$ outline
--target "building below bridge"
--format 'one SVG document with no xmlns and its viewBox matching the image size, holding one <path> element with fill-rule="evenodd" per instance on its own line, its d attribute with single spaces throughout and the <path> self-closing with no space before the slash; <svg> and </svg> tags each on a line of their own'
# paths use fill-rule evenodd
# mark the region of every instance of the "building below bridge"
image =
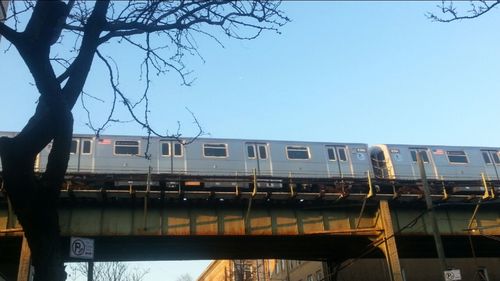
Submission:
<svg viewBox="0 0 500 281">
<path fill-rule="evenodd" d="M 212 262 L 202 274 L 198 277 L 197 281 L 271 281 L 270 274 L 274 267 L 275 260 L 266 260 L 262 259 L 254 260 L 244 260 L 216 260 Z"/>
<path fill-rule="evenodd" d="M 211 263 L 197 281 L 356 281 L 360 280 L 379 281 L 390 281 L 391 279 L 385 259 L 371 259 L 349 260 L 340 264 L 337 270 L 332 265 L 325 262 L 275 259 L 261 260 L 218 260 Z M 460 269 L 461 275 L 461 280 L 484 281 L 500 280 L 500 257 L 494 258 L 457 258 L 447 259 L 448 264 L 455 269 Z M 412 281 L 444 280 L 440 272 L 438 259 L 401 259 L 405 281 Z"/>
</svg>

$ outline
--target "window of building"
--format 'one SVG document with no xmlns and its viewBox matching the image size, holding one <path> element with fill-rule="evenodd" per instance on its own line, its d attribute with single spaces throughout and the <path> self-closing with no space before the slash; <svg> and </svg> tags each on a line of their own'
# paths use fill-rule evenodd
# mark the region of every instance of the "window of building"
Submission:
<svg viewBox="0 0 500 281">
<path fill-rule="evenodd" d="M 77 154 L 78 150 L 78 140 L 72 140 L 71 143 L 70 154 Z"/>
<path fill-rule="evenodd" d="M 323 275 L 321 270 L 317 270 L 319 271 L 316 271 L 315 276 L 316 274 L 316 281 L 322 281 L 323 279 Z"/>
<path fill-rule="evenodd" d="M 139 141 L 115 141 L 114 152 L 114 154 L 119 155 L 138 155 L 139 153 Z"/>
<path fill-rule="evenodd" d="M 205 158 L 206 157 L 213 157 L 222 158 L 227 157 L 228 153 L 227 152 L 227 144 L 203 144 L 203 149 Z"/>
<path fill-rule="evenodd" d="M 429 159 L 426 151 L 419 151 L 419 153 L 421 157 L 423 162 L 425 163 L 429 163 Z M 415 150 L 410 150 L 411 155 L 413 162 L 417 162 L 417 151 Z"/>
<path fill-rule="evenodd" d="M 91 154 L 91 147 L 92 141 L 90 140 L 82 140 L 82 154 Z"/>
<path fill-rule="evenodd" d="M 288 159 L 295 160 L 305 160 L 310 159 L 310 157 L 309 148 L 304 146 L 287 146 L 286 149 Z"/>
<path fill-rule="evenodd" d="M 447 151 L 447 153 L 448 159 L 450 163 L 464 164 L 468 163 L 468 160 L 466 155 L 464 151 Z"/>
</svg>

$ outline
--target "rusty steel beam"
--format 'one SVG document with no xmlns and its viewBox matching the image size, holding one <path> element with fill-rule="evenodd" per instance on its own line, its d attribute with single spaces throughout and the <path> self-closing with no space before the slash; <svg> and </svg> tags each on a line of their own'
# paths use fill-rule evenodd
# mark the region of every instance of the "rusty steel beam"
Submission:
<svg viewBox="0 0 500 281">
<path fill-rule="evenodd" d="M 264 208 L 260 206 L 254 207 L 247 217 L 245 208 L 229 207 L 214 208 L 206 207 L 166 207 L 160 208 L 150 205 L 148 211 L 148 216 L 144 216 L 144 210 L 141 206 L 129 207 L 121 207 L 115 206 L 105 207 L 99 206 L 79 208 L 64 208 L 60 210 L 60 220 L 62 235 L 84 235 L 88 236 L 131 235 L 177 236 L 204 235 L 326 235 L 377 235 L 381 230 L 376 228 L 375 221 L 375 211 L 371 209 L 365 212 L 361 220 L 361 227 L 356 229 L 358 214 L 356 209 L 338 210 L 297 210 L 285 208 Z M 147 228 L 142 227 L 147 224 Z"/>
<path fill-rule="evenodd" d="M 384 242 L 379 245 L 379 247 L 384 253 L 387 262 L 389 274 L 391 281 L 404 281 L 399 257 L 393 225 L 391 213 L 389 207 L 388 201 L 380 201 L 379 214 L 379 218 L 378 223 L 384 230 L 380 237 Z"/>
<path fill-rule="evenodd" d="M 134 202 L 103 202 L 64 204 L 60 210 L 60 223 L 64 235 L 158 235 L 162 236 L 173 235 L 177 236 L 190 235 L 290 235 L 325 234 L 377 236 L 382 228 L 376 226 L 376 208 L 371 203 L 367 208 L 359 218 L 360 205 L 336 207 L 333 201 L 328 205 L 321 204 L 317 208 L 314 204 L 304 205 L 255 205 L 249 214 L 247 223 L 245 223 L 246 205 L 226 204 L 227 200 L 206 205 L 197 202 L 189 204 L 190 198 L 186 204 L 167 201 L 159 204 L 160 198 L 150 198 L 150 204 L 147 209 L 148 215 L 144 216 L 143 200 L 138 199 Z M 438 206 L 435 212 L 442 235 L 462 236 L 475 235 L 500 235 L 500 216 L 495 205 L 489 205 L 485 202 L 475 217 L 473 228 L 469 227 L 469 220 L 474 211 L 474 204 L 464 206 L 452 204 L 448 207 Z M 394 231 L 397 236 L 416 235 L 431 235 L 429 222 L 423 215 L 426 211 L 424 206 L 407 207 L 396 201 L 390 201 Z M 5 205 L 0 206 L 0 235 L 19 235 L 21 228 L 10 215 Z"/>
<path fill-rule="evenodd" d="M 28 243 L 25 237 L 23 237 L 23 238 L 20 257 L 18 271 L 17 281 L 29 281 L 30 279 L 31 263 L 31 253 L 29 248 Z"/>
</svg>

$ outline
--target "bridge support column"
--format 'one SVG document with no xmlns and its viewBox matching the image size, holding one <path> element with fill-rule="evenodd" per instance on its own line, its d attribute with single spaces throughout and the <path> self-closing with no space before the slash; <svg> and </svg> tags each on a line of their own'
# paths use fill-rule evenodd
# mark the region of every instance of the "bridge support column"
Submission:
<svg viewBox="0 0 500 281">
<path fill-rule="evenodd" d="M 400 263 L 396 242 L 394 235 L 394 231 L 389 205 L 387 200 L 381 200 L 379 207 L 379 217 L 378 222 L 379 226 L 383 228 L 383 232 L 379 238 L 384 240 L 384 242 L 378 246 L 383 252 L 386 258 L 388 266 L 389 274 L 391 278 L 391 281 L 404 281 L 405 279 L 403 275 Z"/>
<path fill-rule="evenodd" d="M 23 239 L 21 249 L 19 264 L 17 279 L 17 281 L 29 281 L 30 279 L 31 263 L 31 254 L 26 237 L 23 236 Z"/>
</svg>

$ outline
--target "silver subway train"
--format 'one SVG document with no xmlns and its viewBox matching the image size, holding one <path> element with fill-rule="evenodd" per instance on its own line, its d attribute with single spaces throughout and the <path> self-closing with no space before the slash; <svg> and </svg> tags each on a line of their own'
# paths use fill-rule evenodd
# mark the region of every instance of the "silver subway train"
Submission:
<svg viewBox="0 0 500 281">
<path fill-rule="evenodd" d="M 417 153 L 421 155 L 428 178 L 432 180 L 455 181 L 464 181 L 481 180 L 483 175 L 488 181 L 499 181 L 500 147 L 476 147 L 384 144 L 371 146 L 361 143 L 316 142 L 199 138 L 185 146 L 182 141 L 157 138 L 151 138 L 148 143 L 147 138 L 138 136 L 101 136 L 97 138 L 93 135 L 78 134 L 73 137 L 68 173 L 97 174 L 144 174 L 150 172 L 156 174 L 172 174 L 206 176 L 249 176 L 255 171 L 259 176 L 297 178 L 365 179 L 369 176 L 374 179 L 397 180 L 416 180 L 420 178 L 416 157 Z M 36 169 L 43 171 L 51 148 L 49 144 L 38 156 L 35 165 Z M 14 132 L 0 132 L 0 136 L 15 136 Z M 152 156 L 147 159 L 144 155 L 149 144 L 148 153 Z"/>
</svg>

